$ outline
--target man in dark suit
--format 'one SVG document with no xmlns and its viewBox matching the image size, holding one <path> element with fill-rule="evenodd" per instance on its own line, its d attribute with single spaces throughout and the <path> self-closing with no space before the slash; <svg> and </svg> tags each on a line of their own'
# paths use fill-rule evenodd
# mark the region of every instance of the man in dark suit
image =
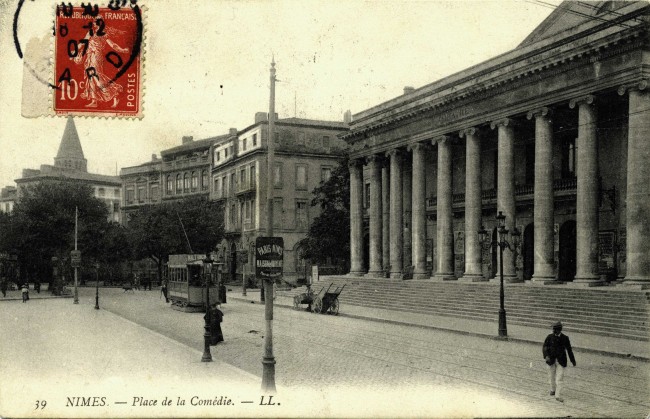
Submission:
<svg viewBox="0 0 650 419">
<path fill-rule="evenodd" d="M 564 401 L 561 395 L 564 370 L 567 366 L 567 351 L 570 360 L 575 368 L 576 362 L 568 336 L 562 334 L 562 323 L 559 321 L 552 325 L 553 333 L 548 335 L 543 344 L 543 356 L 549 368 L 550 395 L 555 397 L 557 401 L 562 402 Z"/>
</svg>

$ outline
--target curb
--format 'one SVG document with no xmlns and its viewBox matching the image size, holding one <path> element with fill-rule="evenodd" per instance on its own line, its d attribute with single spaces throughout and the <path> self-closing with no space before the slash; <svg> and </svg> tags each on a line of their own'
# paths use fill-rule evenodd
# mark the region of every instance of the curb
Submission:
<svg viewBox="0 0 650 419">
<path fill-rule="evenodd" d="M 435 330 L 453 333 L 467 336 L 485 338 L 485 339 L 509 341 L 534 345 L 538 345 L 541 343 L 530 339 L 513 337 L 501 338 L 496 336 L 475 332 L 435 326 L 424 325 L 395 320 L 386 319 L 354 314 L 347 314 L 339 313 L 338 316 L 389 324 L 406 326 L 420 328 L 430 330 Z M 577 346 L 573 346 L 573 349 L 583 352 L 588 353 L 636 360 L 644 362 L 650 362 L 650 357 L 622 353 Z M 229 295 L 230 299 L 256 304 L 262 303 L 242 296 L 235 296 Z M 279 307 L 293 309 L 292 304 L 279 303 L 275 303 L 274 306 Z"/>
</svg>

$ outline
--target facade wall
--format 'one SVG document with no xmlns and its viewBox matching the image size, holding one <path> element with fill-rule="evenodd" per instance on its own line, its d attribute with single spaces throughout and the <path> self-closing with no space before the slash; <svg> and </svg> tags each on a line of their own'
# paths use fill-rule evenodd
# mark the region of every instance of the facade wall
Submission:
<svg viewBox="0 0 650 419">
<path fill-rule="evenodd" d="M 372 266 L 382 266 L 393 278 L 428 277 L 439 279 L 492 277 L 500 270 L 508 280 L 572 281 L 590 286 L 625 278 L 627 282 L 645 284 L 650 282 L 650 257 L 644 237 L 649 231 L 647 220 L 650 215 L 650 189 L 641 160 L 647 153 L 642 146 L 650 117 L 650 96 L 647 91 L 648 43 L 636 35 L 647 33 L 648 26 L 635 18 L 649 9 L 646 3 L 620 3 L 618 12 L 630 25 L 625 33 L 617 23 L 587 19 L 566 33 L 546 33 L 540 28 L 521 47 L 494 59 L 355 115 L 350 134 L 343 137 L 351 144 L 351 161 L 366 164 L 379 156 L 390 169 L 391 187 L 396 179 L 402 189 L 397 196 L 389 190 L 391 208 L 401 208 L 403 223 L 391 213 L 391 248 L 388 262 L 383 251 L 368 255 L 366 249 L 374 249 L 377 238 L 363 234 L 355 217 L 357 206 L 364 206 L 362 218 L 366 229 L 382 221 L 368 209 L 369 190 L 382 190 L 386 185 L 373 186 L 368 165 L 364 169 L 360 186 L 364 194 L 352 197 L 351 250 L 353 274 L 362 274 Z M 480 224 L 493 236 L 498 211 L 506 214 L 506 229 L 522 232 L 522 245 L 504 252 L 504 266 L 496 266 L 490 242 L 478 243 Z M 415 196 L 416 185 L 423 185 L 426 221 L 416 220 Z M 425 163 L 422 172 L 415 173 L 416 150 Z M 426 248 L 426 270 L 422 262 L 422 248 Z M 559 12 L 550 19 L 561 19 L 564 12 Z M 621 38 L 629 37 L 625 46 L 619 44 Z"/>
</svg>

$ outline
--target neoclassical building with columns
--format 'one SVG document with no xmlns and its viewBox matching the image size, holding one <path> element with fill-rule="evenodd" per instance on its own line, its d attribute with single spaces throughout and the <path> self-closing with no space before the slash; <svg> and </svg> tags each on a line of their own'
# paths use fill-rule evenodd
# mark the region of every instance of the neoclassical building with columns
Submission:
<svg viewBox="0 0 650 419">
<path fill-rule="evenodd" d="M 514 50 L 418 89 L 405 88 L 404 94 L 353 116 L 350 132 L 342 136 L 350 145 L 351 274 L 375 277 L 480 281 L 497 276 L 500 268 L 508 281 L 528 280 L 545 284 L 569 282 L 586 286 L 612 283 L 650 285 L 650 88 L 646 80 L 650 78 L 650 5 L 646 2 L 564 2 Z M 478 231 L 483 228 L 495 237 L 497 212 L 505 215 L 505 228 L 522 232 L 520 247 L 504 251 L 502 267 L 498 266 L 495 247 L 479 241 Z"/>
</svg>

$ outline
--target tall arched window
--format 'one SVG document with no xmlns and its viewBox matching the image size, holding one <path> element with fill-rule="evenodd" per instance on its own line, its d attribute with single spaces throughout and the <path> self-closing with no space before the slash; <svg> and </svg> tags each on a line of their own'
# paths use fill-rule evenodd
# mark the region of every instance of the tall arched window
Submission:
<svg viewBox="0 0 650 419">
<path fill-rule="evenodd" d="M 184 176 L 184 189 L 187 193 L 190 189 L 190 178 L 188 173 L 185 173 Z"/>
<path fill-rule="evenodd" d="M 207 170 L 203 170 L 202 173 L 201 189 L 203 190 L 207 190 L 208 188 L 208 175 Z"/>
<path fill-rule="evenodd" d="M 193 171 L 191 175 L 191 185 L 192 191 L 195 191 L 198 187 L 198 176 L 197 172 Z"/>
<path fill-rule="evenodd" d="M 176 193 L 182 193 L 183 190 L 183 186 L 181 174 L 180 173 L 176 175 Z"/>
<path fill-rule="evenodd" d="M 172 194 L 173 192 L 173 183 L 171 175 L 167 175 L 166 180 L 166 190 L 168 194 Z"/>
</svg>

